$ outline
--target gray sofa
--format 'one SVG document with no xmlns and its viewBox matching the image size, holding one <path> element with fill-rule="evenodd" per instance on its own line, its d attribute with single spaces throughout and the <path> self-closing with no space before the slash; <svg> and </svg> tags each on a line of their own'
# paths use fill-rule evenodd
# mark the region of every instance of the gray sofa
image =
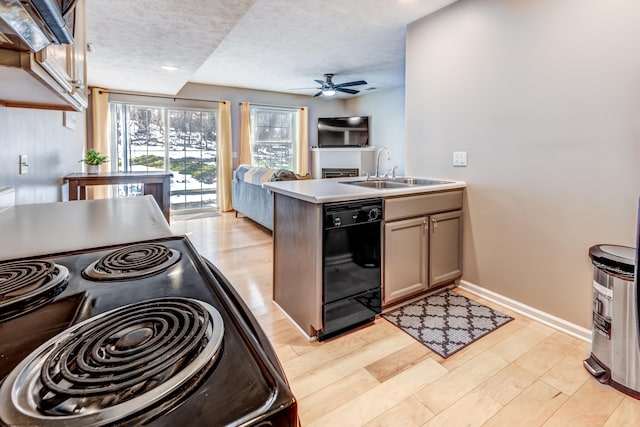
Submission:
<svg viewBox="0 0 640 427">
<path fill-rule="evenodd" d="M 233 172 L 232 189 L 232 207 L 236 212 L 236 216 L 240 213 L 270 230 L 273 230 L 273 194 L 261 185 L 270 181 L 298 179 L 292 171 L 245 165 L 241 165 Z"/>
</svg>

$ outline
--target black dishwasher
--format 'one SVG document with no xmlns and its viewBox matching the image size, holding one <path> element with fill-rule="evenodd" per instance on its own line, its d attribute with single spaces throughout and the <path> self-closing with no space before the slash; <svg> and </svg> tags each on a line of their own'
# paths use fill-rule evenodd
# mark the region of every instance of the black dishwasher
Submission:
<svg viewBox="0 0 640 427">
<path fill-rule="evenodd" d="M 367 199 L 355 201 L 323 204 L 324 219 L 323 230 L 323 305 L 324 327 L 318 334 L 318 340 L 326 339 L 373 320 L 381 311 L 381 257 L 382 199 Z"/>
</svg>

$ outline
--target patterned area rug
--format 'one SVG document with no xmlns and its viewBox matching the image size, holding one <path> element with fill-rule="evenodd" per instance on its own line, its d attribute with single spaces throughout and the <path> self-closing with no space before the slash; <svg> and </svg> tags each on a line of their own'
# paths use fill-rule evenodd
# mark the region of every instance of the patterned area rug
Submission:
<svg viewBox="0 0 640 427">
<path fill-rule="evenodd" d="M 449 290 L 432 295 L 384 314 L 383 317 L 419 341 L 444 358 L 448 357 L 485 335 L 512 320 L 513 318 L 469 299 Z"/>
</svg>

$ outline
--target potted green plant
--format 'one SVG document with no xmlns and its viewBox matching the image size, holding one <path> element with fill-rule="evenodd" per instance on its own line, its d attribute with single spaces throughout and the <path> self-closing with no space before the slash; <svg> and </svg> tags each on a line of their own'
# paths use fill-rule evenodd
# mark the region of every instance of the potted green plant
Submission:
<svg viewBox="0 0 640 427">
<path fill-rule="evenodd" d="M 97 150 L 91 149 L 85 154 L 84 158 L 79 161 L 87 165 L 87 173 L 92 174 L 97 174 L 98 172 L 99 166 L 108 160 L 108 157 L 99 153 Z"/>
</svg>

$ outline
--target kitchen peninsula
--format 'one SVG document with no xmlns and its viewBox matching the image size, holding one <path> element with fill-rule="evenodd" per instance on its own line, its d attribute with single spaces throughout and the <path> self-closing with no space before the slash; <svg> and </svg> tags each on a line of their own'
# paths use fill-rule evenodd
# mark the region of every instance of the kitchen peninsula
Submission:
<svg viewBox="0 0 640 427">
<path fill-rule="evenodd" d="M 365 300 L 371 300 L 372 295 L 353 283 L 370 273 L 353 273 L 352 266 L 359 265 L 377 271 L 381 286 L 376 299 L 384 309 L 461 277 L 462 197 L 466 183 L 459 181 L 445 181 L 399 178 L 382 181 L 365 181 L 361 178 L 338 178 L 274 182 L 264 183 L 265 187 L 274 193 L 274 222 L 273 239 L 274 255 L 273 300 L 309 339 L 322 338 L 324 333 L 338 334 L 350 328 L 329 326 L 327 319 L 335 313 L 344 319 L 350 318 L 355 326 L 365 321 L 361 314 L 352 312 Z M 339 298 L 329 300 L 325 287 L 329 268 L 333 272 L 340 270 L 345 279 L 331 279 L 340 281 Z M 376 232 L 358 233 L 354 225 L 378 221 Z M 337 206 L 353 212 L 352 217 L 339 217 L 330 212 Z M 355 246 L 344 242 L 349 239 L 363 249 L 346 254 L 347 250 L 335 249 Z M 376 233 L 377 246 L 368 241 L 366 245 L 357 243 L 370 237 Z M 342 234 L 332 231 L 335 237 L 329 237 L 329 231 L 341 226 Z M 372 247 L 380 248 L 381 253 L 373 254 Z M 340 263 L 349 263 L 349 268 Z"/>
<path fill-rule="evenodd" d="M 6 241 L 11 243 L 0 248 L 0 261 L 37 254 L 49 254 L 152 239 L 169 237 L 173 235 L 160 209 L 151 195 L 137 197 L 16 205 L 0 211 L 0 233 Z"/>
</svg>

